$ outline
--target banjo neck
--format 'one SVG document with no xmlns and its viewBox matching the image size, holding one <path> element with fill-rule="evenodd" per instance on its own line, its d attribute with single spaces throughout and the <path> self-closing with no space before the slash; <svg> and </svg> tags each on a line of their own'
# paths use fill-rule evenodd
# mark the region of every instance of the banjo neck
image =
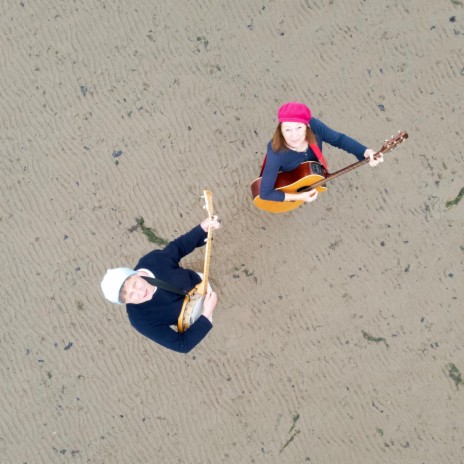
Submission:
<svg viewBox="0 0 464 464">
<path fill-rule="evenodd" d="M 201 283 L 197 285 L 197 290 L 201 295 L 206 295 L 208 286 L 209 273 L 211 256 L 211 251 L 212 235 L 213 229 L 211 225 L 209 225 L 207 235 L 206 242 L 205 259 L 203 273 L 203 278 Z M 213 216 L 212 197 L 212 193 L 207 190 L 203 190 L 203 196 L 205 200 L 205 209 L 207 210 L 210 220 Z"/>
<path fill-rule="evenodd" d="M 211 250 L 212 233 L 213 229 L 210 223 L 208 227 L 206 243 L 205 260 L 202 281 L 194 287 L 184 299 L 184 300 L 180 314 L 178 318 L 177 328 L 179 333 L 184 333 L 197 319 L 202 313 L 202 305 L 204 297 L 207 293 L 209 273 Z M 212 200 L 212 193 L 207 190 L 203 190 L 203 196 L 205 203 L 204 208 L 207 210 L 209 218 L 211 219 L 213 215 Z M 200 308 L 200 313 L 196 310 Z"/>
<path fill-rule="evenodd" d="M 199 293 L 206 295 L 208 286 L 209 272 L 210 266 L 211 250 L 212 232 L 212 228 L 210 225 L 208 228 L 208 235 L 206 241 L 205 259 L 203 273 L 203 280 L 198 286 Z"/>
</svg>

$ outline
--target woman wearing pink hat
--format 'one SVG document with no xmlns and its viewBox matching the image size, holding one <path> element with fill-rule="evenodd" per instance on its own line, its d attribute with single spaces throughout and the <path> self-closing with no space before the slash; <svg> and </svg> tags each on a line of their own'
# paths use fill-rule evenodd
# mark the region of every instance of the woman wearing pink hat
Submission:
<svg viewBox="0 0 464 464">
<path fill-rule="evenodd" d="M 295 169 L 302 163 L 308 161 L 316 161 L 320 163 L 327 169 L 327 165 L 322 154 L 322 147 L 324 142 L 341 149 L 355 156 L 359 160 L 369 157 L 371 167 L 383 161 L 382 157 L 374 158 L 375 151 L 368 148 L 352 138 L 344 134 L 331 129 L 319 120 L 312 117 L 310 109 L 304 104 L 297 102 L 287 102 L 278 109 L 278 119 L 279 123 L 274 133 L 272 140 L 268 143 L 266 161 L 261 175 L 260 196 L 263 200 L 267 200 L 280 202 L 297 200 L 307 202 L 313 202 L 317 197 L 317 190 L 312 190 L 299 193 L 285 193 L 274 188 L 279 171 L 291 171 Z"/>
</svg>

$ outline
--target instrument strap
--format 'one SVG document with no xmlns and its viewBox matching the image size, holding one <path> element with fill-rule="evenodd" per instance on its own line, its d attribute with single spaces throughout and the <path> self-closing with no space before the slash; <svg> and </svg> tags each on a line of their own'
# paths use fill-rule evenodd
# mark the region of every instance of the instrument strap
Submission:
<svg viewBox="0 0 464 464">
<path fill-rule="evenodd" d="M 324 157 L 322 153 L 317 144 L 309 144 L 310 148 L 312 149 L 319 161 L 324 167 L 326 170 L 327 172 L 328 170 L 328 166 Z"/>
<path fill-rule="evenodd" d="M 141 277 L 150 284 L 167 291 L 174 293 L 180 294 L 184 296 L 189 296 L 188 292 L 185 291 L 169 283 L 156 278 L 145 276 L 139 276 Z"/>
</svg>

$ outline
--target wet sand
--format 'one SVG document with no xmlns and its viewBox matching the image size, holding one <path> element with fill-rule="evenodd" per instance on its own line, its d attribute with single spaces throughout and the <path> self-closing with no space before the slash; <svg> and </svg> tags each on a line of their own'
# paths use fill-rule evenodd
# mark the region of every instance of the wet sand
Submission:
<svg viewBox="0 0 464 464">
<path fill-rule="evenodd" d="M 35 2 L 23 1 L 0 5 L 2 128 L 0 240 L 3 259 L 0 358 L 2 383 L 0 431 L 0 462 L 11 463 L 335 463 L 463 463 L 464 370 L 462 301 L 464 264 L 463 205 L 457 200 L 463 186 L 462 114 L 464 15 L 461 1 L 364 2 L 359 0 L 329 1 L 245 1 Z M 154 246 L 135 225 L 139 217 L 163 239 L 172 240 L 204 219 L 200 196 L 205 187 L 213 191 L 215 207 L 224 222 L 213 243 L 211 281 L 219 296 L 213 330 L 195 350 L 184 356 L 160 348 L 131 329 L 124 310 L 104 301 L 99 285 L 106 268 L 134 264 Z M 305 101 L 318 119 L 376 149 L 397 130 L 407 130 L 410 138 L 374 169 L 365 166 L 334 181 L 315 203 L 284 215 L 271 215 L 253 208 L 248 184 L 258 175 L 267 142 L 275 129 L 277 107 L 289 100 Z M 349 155 L 327 145 L 323 151 L 332 171 L 356 161 Z M 183 265 L 202 271 L 204 251 L 198 249 Z"/>
</svg>

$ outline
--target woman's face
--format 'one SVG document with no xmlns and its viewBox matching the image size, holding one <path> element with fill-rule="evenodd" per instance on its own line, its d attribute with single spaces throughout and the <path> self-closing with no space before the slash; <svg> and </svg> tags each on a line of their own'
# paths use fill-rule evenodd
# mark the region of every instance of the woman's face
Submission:
<svg viewBox="0 0 464 464">
<path fill-rule="evenodd" d="M 307 145 L 306 136 L 306 130 L 307 126 L 305 124 L 297 122 L 281 122 L 281 131 L 287 145 L 291 149 L 297 151 L 306 149 Z"/>
</svg>

